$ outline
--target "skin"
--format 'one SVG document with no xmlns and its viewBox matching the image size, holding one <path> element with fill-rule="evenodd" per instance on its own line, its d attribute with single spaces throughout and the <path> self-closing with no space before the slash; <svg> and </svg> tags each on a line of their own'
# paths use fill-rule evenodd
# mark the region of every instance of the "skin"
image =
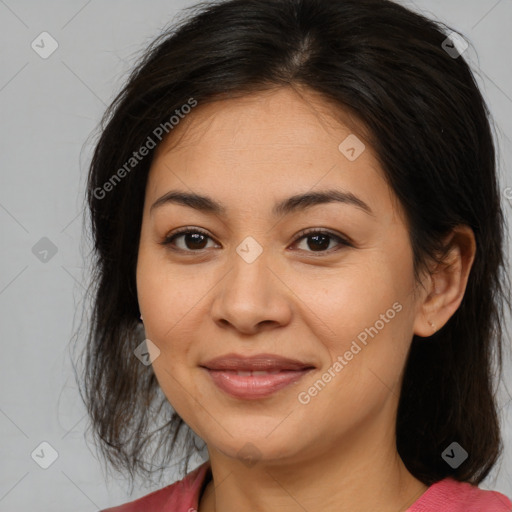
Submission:
<svg viewBox="0 0 512 512">
<path fill-rule="evenodd" d="M 270 91 L 198 105 L 158 147 L 148 176 L 137 266 L 137 292 L 147 337 L 161 350 L 152 367 L 166 397 L 184 421 L 207 443 L 213 477 L 200 500 L 199 512 L 271 511 L 354 512 L 372 510 L 400 512 L 417 500 L 428 488 L 408 472 L 396 449 L 395 420 L 403 370 L 413 333 L 426 338 L 443 326 L 461 303 L 475 251 L 474 234 L 465 226 L 457 227 L 446 240 L 453 244 L 445 264 L 424 273 L 421 284 L 414 281 L 412 251 L 404 215 L 357 120 L 311 91 L 288 86 Z M 247 355 L 273 353 L 311 363 L 317 368 L 298 382 L 262 400 L 241 400 L 229 396 L 215 386 L 198 364 L 230 352 Z M 295 194 L 334 188 L 350 192 L 370 206 L 373 216 L 351 204 L 332 202 L 273 218 L 271 211 L 274 203 Z M 368 342 L 306 405 L 298 401 L 298 394 L 309 389 L 348 349 L 364 329 L 374 325 L 397 301 L 402 307 Z M 225 216 L 203 212 L 171 202 L 150 210 L 151 205 L 168 191 L 176 189 L 208 195 L 226 207 Z M 183 236 L 173 240 L 178 252 L 160 243 L 172 232 L 188 225 L 208 232 L 197 244 Z M 351 240 L 353 246 L 340 245 L 335 238 L 327 238 L 323 248 L 310 237 L 296 238 L 305 227 L 323 229 Z M 337 147 L 355 130 L 366 149 L 352 162 Z M 262 247 L 262 254 L 249 264 L 235 250 L 250 235 Z M 248 464 L 243 458 L 246 442 L 255 446 L 254 464 Z"/>
</svg>

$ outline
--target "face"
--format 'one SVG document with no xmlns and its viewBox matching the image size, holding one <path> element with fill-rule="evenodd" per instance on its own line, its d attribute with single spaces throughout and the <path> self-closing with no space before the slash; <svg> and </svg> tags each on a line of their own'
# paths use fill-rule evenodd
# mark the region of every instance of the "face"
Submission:
<svg viewBox="0 0 512 512">
<path fill-rule="evenodd" d="M 410 241 L 402 213 L 368 142 L 361 134 L 354 138 L 355 121 L 341 110 L 335 119 L 333 106 L 310 92 L 285 88 L 197 106 L 158 148 L 148 176 L 137 266 L 137 292 L 147 338 L 161 350 L 152 365 L 163 392 L 179 415 L 211 448 L 237 458 L 251 443 L 259 458 L 270 461 L 297 460 L 394 429 L 401 376 L 412 337 L 417 310 Z M 313 369 L 296 375 L 297 380 L 264 396 L 236 397 L 215 385 L 211 372 L 202 367 L 208 360 L 231 353 L 247 356 L 273 354 L 309 364 Z M 207 196 L 223 209 L 214 211 L 178 201 L 157 201 L 171 191 Z M 336 191 L 340 200 L 296 201 L 275 213 L 274 207 L 293 196 Z M 185 227 L 189 234 L 175 234 Z"/>
</svg>

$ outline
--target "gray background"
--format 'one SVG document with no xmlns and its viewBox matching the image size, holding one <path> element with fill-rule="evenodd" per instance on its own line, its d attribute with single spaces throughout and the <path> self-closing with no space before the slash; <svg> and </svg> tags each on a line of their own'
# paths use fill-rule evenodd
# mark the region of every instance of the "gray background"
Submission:
<svg viewBox="0 0 512 512">
<path fill-rule="evenodd" d="M 83 255 L 90 249 L 87 241 L 82 240 L 83 198 L 85 179 L 92 147 L 89 139 L 105 108 L 122 85 L 138 54 L 183 7 L 195 3 L 182 0 L 122 1 L 30 1 L 0 0 L 0 105 L 1 113 L 0 138 L 1 150 L 0 223 L 3 243 L 0 258 L 0 299 L 2 352 L 0 378 L 0 511 L 61 511 L 90 512 L 134 499 L 164 485 L 138 486 L 130 497 L 122 479 L 107 479 L 95 454 L 95 447 L 87 445 L 83 435 L 88 419 L 80 399 L 69 359 L 69 342 L 78 325 L 87 275 Z M 404 4 L 450 24 L 465 34 L 472 45 L 463 55 L 470 60 L 495 119 L 501 166 L 502 191 L 512 184 L 512 65 L 512 0 L 418 0 Z M 504 458 L 480 487 L 496 489 L 512 497 L 512 405 L 508 391 L 503 386 L 500 397 L 505 447 Z M 31 458 L 31 453 L 45 440 L 58 452 L 58 459 L 44 470 Z M 44 60 L 30 45 L 45 30 L 59 43 L 56 51 Z M 58 251 L 54 255 L 34 252 L 40 239 L 46 236 Z M 511 378 L 510 349 L 507 345 L 505 373 L 508 390 Z M 178 473 L 171 466 L 166 483 L 172 483 Z M 505 210 L 510 219 L 512 202 L 504 199 Z"/>
</svg>

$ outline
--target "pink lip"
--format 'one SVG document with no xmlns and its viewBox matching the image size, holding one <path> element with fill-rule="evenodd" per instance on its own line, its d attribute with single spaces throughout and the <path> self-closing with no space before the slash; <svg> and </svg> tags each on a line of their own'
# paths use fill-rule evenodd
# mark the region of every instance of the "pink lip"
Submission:
<svg viewBox="0 0 512 512">
<path fill-rule="evenodd" d="M 213 359 L 199 365 L 212 370 L 256 371 L 259 370 L 301 370 L 314 367 L 314 365 L 296 360 L 277 355 L 264 353 L 251 356 L 244 356 L 231 353 Z"/>
<path fill-rule="evenodd" d="M 266 397 L 283 388 L 290 385 L 315 368 L 312 364 L 273 354 L 259 354 L 251 356 L 243 356 L 232 353 L 212 359 L 199 365 L 206 370 L 214 383 L 223 391 L 234 397 L 244 399 L 256 399 Z M 262 371 L 273 372 L 262 375 L 238 375 L 237 372 L 244 372 L 255 371 Z"/>
<path fill-rule="evenodd" d="M 313 369 L 312 368 L 301 370 L 282 370 L 275 374 L 257 375 L 251 375 L 247 376 L 239 375 L 234 370 L 213 370 L 205 368 L 213 381 L 221 390 L 236 398 L 245 399 L 257 399 L 266 397 L 290 385 L 298 380 Z"/>
</svg>

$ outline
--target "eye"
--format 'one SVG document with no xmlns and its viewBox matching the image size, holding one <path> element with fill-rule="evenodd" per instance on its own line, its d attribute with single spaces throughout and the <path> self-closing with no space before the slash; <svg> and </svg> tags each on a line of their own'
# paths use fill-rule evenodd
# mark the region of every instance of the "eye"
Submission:
<svg viewBox="0 0 512 512">
<path fill-rule="evenodd" d="M 188 226 L 169 234 L 160 244 L 166 246 L 171 246 L 172 249 L 183 252 L 199 252 L 205 249 L 205 245 L 208 239 L 213 240 L 206 232 L 201 229 Z M 303 249 L 306 252 L 329 253 L 334 252 L 332 248 L 329 248 L 331 241 L 335 241 L 338 246 L 354 247 L 351 243 L 341 236 L 333 233 L 329 231 L 315 228 L 310 228 L 299 233 L 298 237 L 294 240 L 293 245 L 304 238 L 312 240 L 306 244 L 311 251 Z M 184 247 L 180 247 L 175 241 L 183 238 Z"/>
<path fill-rule="evenodd" d="M 205 240 L 211 237 L 204 231 L 198 228 L 188 227 L 181 228 L 175 232 L 168 235 L 161 243 L 163 246 L 171 246 L 172 249 L 184 252 L 198 252 L 205 249 Z M 176 247 L 175 240 L 179 239 L 183 238 L 184 247 Z"/>
<path fill-rule="evenodd" d="M 342 246 L 353 247 L 353 245 L 347 240 L 341 236 L 333 233 L 329 231 L 315 228 L 311 228 L 301 232 L 295 240 L 294 244 L 303 239 L 310 239 L 310 241 L 306 242 L 306 246 L 312 250 L 307 252 L 334 253 L 333 249 L 323 250 L 329 247 L 332 240 L 336 242 L 338 246 Z"/>
</svg>

